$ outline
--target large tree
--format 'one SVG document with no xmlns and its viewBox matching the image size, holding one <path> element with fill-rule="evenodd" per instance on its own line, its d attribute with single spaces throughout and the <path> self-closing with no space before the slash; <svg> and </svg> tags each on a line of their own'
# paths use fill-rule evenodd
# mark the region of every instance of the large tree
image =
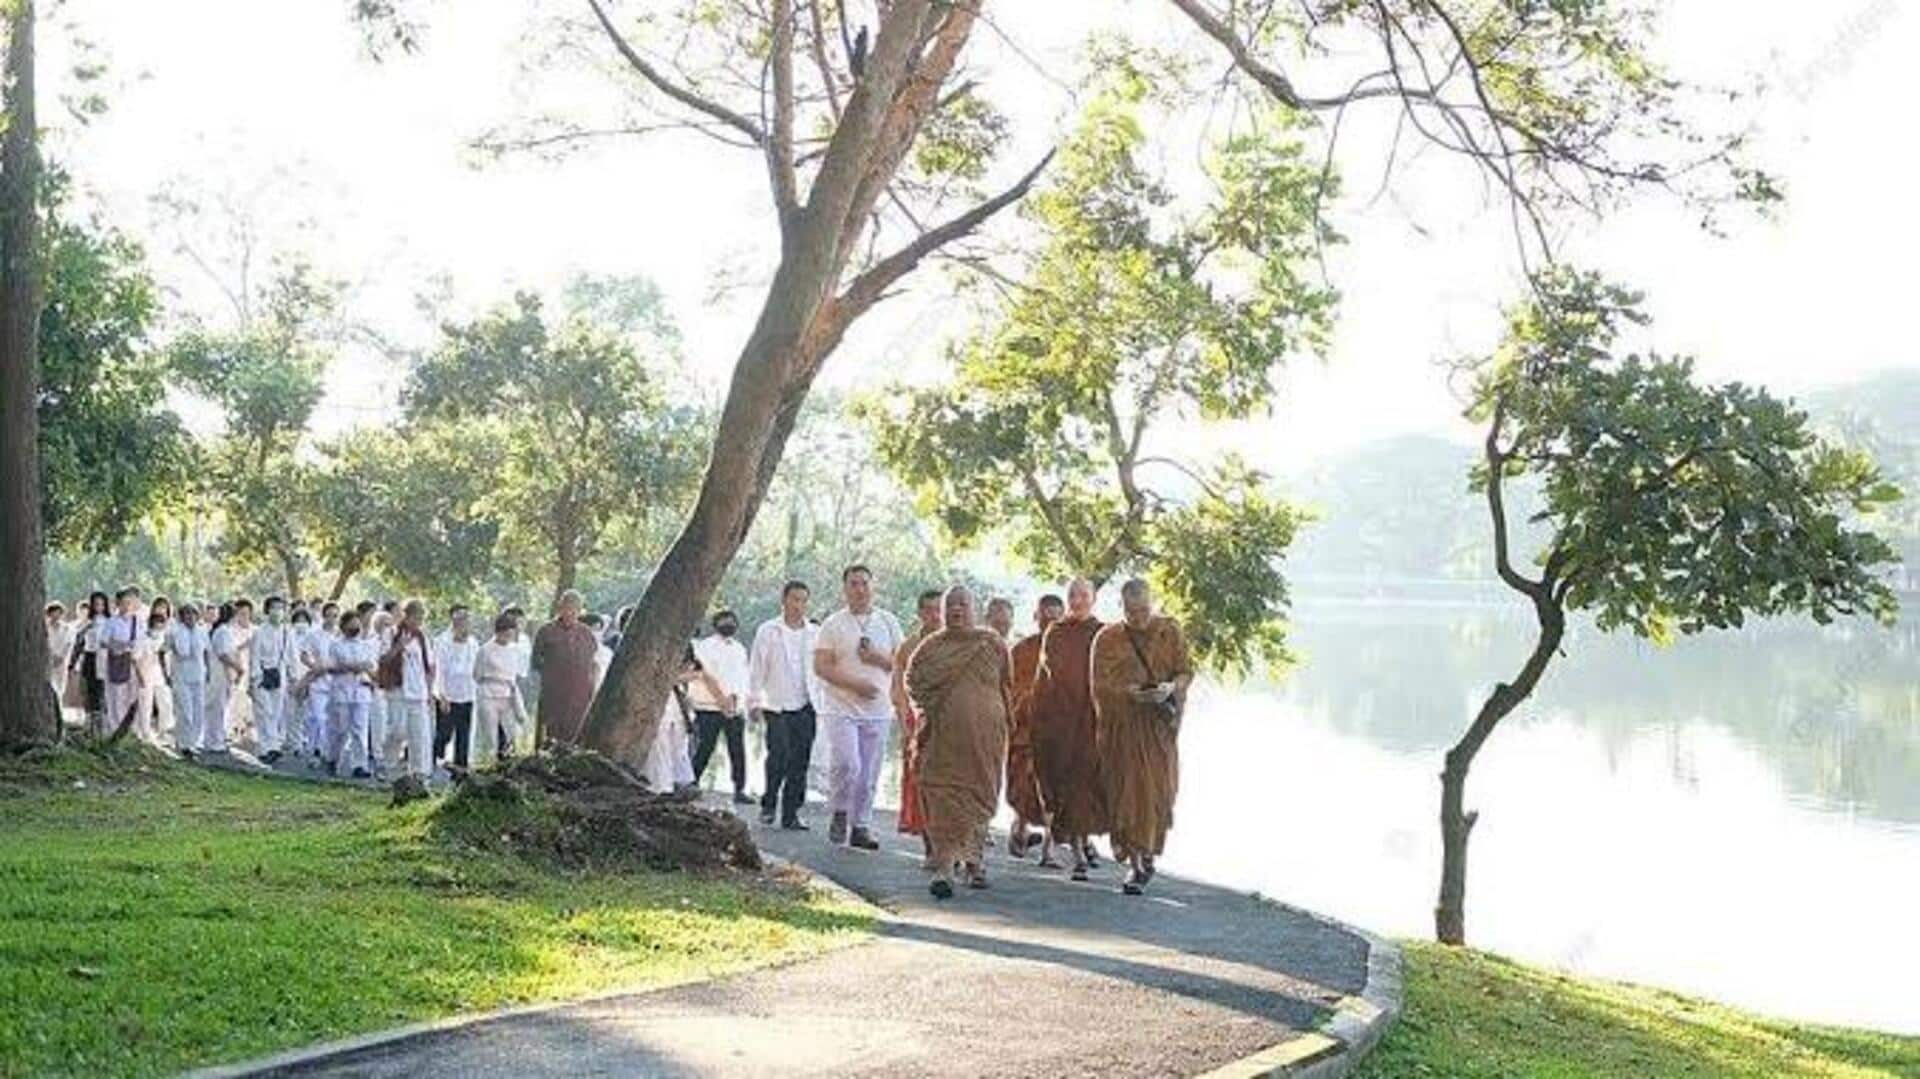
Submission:
<svg viewBox="0 0 1920 1079">
<path fill-rule="evenodd" d="M 612 528 L 680 510 L 697 472 L 701 436 L 695 414 L 669 405 L 664 388 L 671 334 L 652 286 L 584 279 L 570 286 L 558 317 L 550 319 L 541 298 L 529 292 L 471 321 L 444 324 L 441 344 L 418 361 L 404 395 L 407 412 L 418 423 L 465 423 L 470 436 L 496 445 L 500 464 L 488 505 L 501 524 L 501 553 L 525 575 L 549 580 L 553 598 L 576 585 L 581 565 L 597 554 Z"/>
<path fill-rule="evenodd" d="M 963 545 L 1000 535 L 1034 572 L 1057 577 L 1084 574 L 1101 584 L 1117 574 L 1147 574 L 1189 631 L 1198 659 L 1216 669 L 1243 670 L 1282 660 L 1286 583 L 1278 568 L 1300 517 L 1235 455 L 1182 452 L 1168 425 L 1250 420 L 1272 407 L 1277 369 L 1292 357 L 1322 351 L 1331 319 L 1334 293 L 1307 272 L 1320 245 L 1333 239 L 1315 212 L 1329 178 L 1274 118 L 1216 147 L 1209 170 L 1217 195 L 1200 211 L 1186 214 L 1140 160 L 1149 147 L 1141 121 L 1147 81 L 1134 76 L 1099 95 L 1025 212 L 1041 232 L 1038 247 L 1020 268 L 996 275 L 1008 293 L 984 331 L 958 347 L 954 381 L 915 390 L 894 387 L 871 400 L 882 456 L 951 539 Z"/>
<path fill-rule="evenodd" d="M 1495 568 L 1501 580 L 1531 606 L 1537 627 L 1535 646 L 1513 678 L 1496 685 L 1444 762 L 1440 816 L 1443 856 L 1435 932 L 1443 943 L 1464 944 L 1467 845 L 1478 816 L 1463 806 L 1469 767 L 1502 720 L 1530 696 L 1565 642 L 1569 612 L 1590 612 L 1599 631 L 1625 629 L 1654 640 L 1740 626 L 1748 619 L 1802 613 L 1823 624 L 1842 614 L 1892 620 L 1896 602 L 1882 575 L 1895 556 L 1884 540 L 1849 523 L 1852 515 L 1872 512 L 1900 497 L 1866 455 L 1825 442 L 1809 431 L 1806 414 L 1752 386 L 1700 386 L 1689 360 L 1623 351 L 1617 338 L 1640 321 L 1639 298 L 1590 274 L 1559 270 L 1536 278 L 1534 297 L 1513 311 L 1501 347 L 1479 367 L 1472 415 L 1486 425 L 1482 460 L 1473 476 L 1490 514 Z M 1536 479 L 1545 502 L 1538 516 L 1547 534 L 1531 568 L 1515 553 L 1506 498 L 1510 482 Z"/>
<path fill-rule="evenodd" d="M 47 640 L 40 611 L 45 599 L 38 460 L 39 330 L 43 293 L 42 242 L 38 206 L 41 184 L 35 92 L 35 9 L 32 0 L 7 0 L 1 8 L 7 35 L 4 72 L 0 72 L 0 118 L 6 125 L 0 137 L 0 586 L 10 606 L 0 617 L 0 747 L 16 747 L 48 739 L 56 732 L 57 710 L 46 678 Z"/>
<path fill-rule="evenodd" d="M 980 197 L 971 179 L 993 174 L 996 150 L 1014 141 L 1008 120 L 989 107 L 991 85 L 962 60 L 985 16 L 1018 56 L 1035 20 L 1057 19 L 1053 6 L 910 0 L 773 0 L 760 6 L 665 0 L 647 5 L 568 0 L 613 62 L 626 106 L 613 116 L 501 141 L 508 145 L 557 144 L 685 129 L 737 147 L 767 176 L 779 243 L 760 310 L 737 358 L 699 499 L 647 591 L 587 723 L 588 743 L 623 755 L 645 752 L 685 641 L 754 520 L 814 377 L 854 323 L 931 255 L 967 236 L 1026 193 L 1038 170 L 1023 171 L 995 196 Z M 1668 187 L 1710 200 L 1731 194 L 1766 200 L 1777 195 L 1767 177 L 1737 165 L 1738 141 L 1703 137 L 1680 113 L 1690 88 L 1650 61 L 1651 5 L 1636 0 L 1500 3 L 1483 0 L 1316 0 L 1303 4 L 1216 5 L 1203 0 L 1169 0 L 1165 8 L 1225 52 L 1240 75 L 1238 86 L 1318 123 L 1317 148 L 1332 151 L 1349 105 L 1399 111 L 1405 131 L 1482 170 L 1506 195 L 1531 260 L 1548 248 L 1553 214 L 1568 208 L 1605 209 L 1636 186 Z M 381 41 L 416 42 L 402 0 L 354 3 Z M 1106 27 L 1127 23 L 1134 7 L 1115 6 Z M 1401 163 L 1397 133 L 1377 158 Z"/>
<path fill-rule="evenodd" d="M 97 218 L 83 218 L 71 208 L 66 177 L 54 169 L 44 186 L 46 297 L 39 333 L 41 368 L 39 405 L 43 526 L 53 549 L 103 551 L 126 539 L 146 516 L 182 490 L 191 470 L 193 445 L 165 399 L 170 368 L 166 351 L 153 347 L 150 334 L 159 307 L 157 291 L 138 244 Z"/>
<path fill-rule="evenodd" d="M 309 422 L 323 395 L 325 373 L 332 357 L 328 325 L 336 307 L 337 287 L 317 278 L 304 263 L 292 262 L 281 266 L 265 292 L 263 312 L 241 305 L 248 313 L 233 329 L 191 329 L 172 344 L 172 362 L 185 387 L 218 405 L 224 418 L 224 433 L 206 453 L 204 492 L 222 513 L 221 554 L 236 566 L 271 567 L 284 581 L 288 595 L 300 596 L 308 561 L 302 512 L 310 502 L 311 465 L 302 452 L 309 437 Z"/>
</svg>

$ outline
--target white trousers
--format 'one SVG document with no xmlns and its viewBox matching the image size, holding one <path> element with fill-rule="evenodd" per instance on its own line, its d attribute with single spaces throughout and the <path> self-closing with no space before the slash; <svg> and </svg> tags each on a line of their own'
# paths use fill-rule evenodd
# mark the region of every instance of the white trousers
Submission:
<svg viewBox="0 0 1920 1079">
<path fill-rule="evenodd" d="M 207 694 L 205 682 L 176 682 L 172 688 L 174 725 L 173 740 L 176 750 L 192 752 L 201 748 Z"/>
<path fill-rule="evenodd" d="M 409 772 L 424 779 L 431 776 L 433 769 L 434 710 L 431 701 L 406 699 L 396 694 L 388 698 L 385 721 L 387 729 L 383 762 L 390 766 L 397 766 L 404 751 Z"/>
<path fill-rule="evenodd" d="M 284 723 L 287 699 L 284 683 L 281 688 L 271 691 L 256 687 L 251 690 L 252 710 L 257 751 L 263 754 L 268 752 L 283 751 L 286 733 Z"/>
<path fill-rule="evenodd" d="M 387 740 L 388 699 L 385 690 L 374 689 L 371 702 L 367 702 L 368 753 L 371 766 L 377 769 L 383 764 Z"/>
<path fill-rule="evenodd" d="M 872 822 L 874 801 L 891 725 L 891 718 L 858 718 L 830 714 L 825 720 L 830 750 L 829 780 L 830 788 L 829 807 L 835 814 L 845 813 L 853 827 L 869 828 Z"/>
<path fill-rule="evenodd" d="M 501 733 L 506 733 L 509 743 L 517 736 L 518 726 L 514 701 L 512 697 L 500 698 L 478 697 L 475 702 L 473 731 L 470 736 L 469 763 L 476 768 L 493 762 L 497 759 Z"/>
<path fill-rule="evenodd" d="M 329 694 L 318 681 L 309 688 L 303 712 L 303 749 L 314 751 L 324 757 L 332 751 Z"/>
<path fill-rule="evenodd" d="M 206 685 L 205 707 L 202 718 L 200 749 L 206 752 L 223 753 L 227 751 L 227 727 L 234 696 L 230 683 L 209 681 Z"/>
<path fill-rule="evenodd" d="M 369 723 L 370 703 L 366 701 L 331 702 L 330 743 L 328 749 L 329 758 L 336 763 L 336 774 L 347 776 L 354 770 L 369 768 Z"/>
<path fill-rule="evenodd" d="M 131 732 L 141 740 L 151 745 L 158 746 L 162 744 L 162 737 L 174 724 L 172 692 L 165 682 L 141 682 L 136 691 L 136 718 Z"/>
<path fill-rule="evenodd" d="M 658 793 L 665 793 L 695 782 L 685 722 L 675 702 L 670 698 L 645 761 L 645 775 L 650 789 Z"/>
</svg>

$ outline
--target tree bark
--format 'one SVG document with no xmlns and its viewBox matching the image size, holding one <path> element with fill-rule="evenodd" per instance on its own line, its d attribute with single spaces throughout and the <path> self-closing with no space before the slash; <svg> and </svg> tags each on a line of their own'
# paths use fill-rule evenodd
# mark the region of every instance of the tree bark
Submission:
<svg viewBox="0 0 1920 1079">
<path fill-rule="evenodd" d="M 301 596 L 301 574 L 298 553 L 288 548 L 280 547 L 277 552 L 280 559 L 287 590 L 286 597 L 290 603 Z"/>
<path fill-rule="evenodd" d="M 1496 685 L 1463 738 L 1448 751 L 1441 776 L 1442 788 L 1440 821 L 1443 845 L 1441 880 L 1435 915 L 1436 938 L 1442 943 L 1456 946 L 1465 945 L 1465 901 L 1468 843 L 1479 813 L 1464 809 L 1465 783 L 1473 760 L 1498 723 L 1530 696 L 1564 637 L 1564 613 L 1549 597 L 1535 598 L 1539 633 L 1533 652 L 1513 682 Z"/>
<path fill-rule="evenodd" d="M 10 606 L 0 618 L 0 746 L 15 748 L 50 740 L 58 733 L 58 713 L 47 675 L 48 656 L 44 611 L 45 593 L 38 451 L 39 331 L 43 291 L 37 199 L 40 171 L 35 102 L 34 42 L 35 14 L 33 0 L 15 0 L 7 30 L 4 100 L 7 128 L 0 149 L 0 587 Z"/>
<path fill-rule="evenodd" d="M 344 561 L 338 568 L 328 598 L 332 602 L 338 602 L 350 581 L 357 573 L 365 561 L 365 554 L 355 554 Z"/>
<path fill-rule="evenodd" d="M 817 170 L 805 204 L 782 213 L 783 250 L 758 318 L 736 364 L 698 500 L 688 521 L 647 585 L 586 721 L 583 737 L 586 746 L 629 761 L 644 757 L 663 711 L 675 669 L 708 602 L 754 520 L 819 366 L 836 347 L 849 324 L 934 248 L 964 234 L 1023 194 L 1036 171 L 1004 195 L 923 236 L 855 278 L 841 295 L 834 294 L 852 252 L 867 225 L 873 204 L 896 172 L 970 31 L 978 9 L 917 0 L 896 0 L 883 14 L 871 54 Z"/>
</svg>

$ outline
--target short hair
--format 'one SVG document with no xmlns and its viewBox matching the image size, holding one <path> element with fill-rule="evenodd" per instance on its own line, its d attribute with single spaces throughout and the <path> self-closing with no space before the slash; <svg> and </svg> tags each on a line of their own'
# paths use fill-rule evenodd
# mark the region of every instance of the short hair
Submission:
<svg viewBox="0 0 1920 1079">
<path fill-rule="evenodd" d="M 293 622 L 305 621 L 311 624 L 312 620 L 312 616 L 309 610 L 305 606 L 295 610 L 290 617 Z"/>
<path fill-rule="evenodd" d="M 1004 609 L 1010 612 L 1013 610 L 1013 605 L 1011 600 L 1005 597 L 995 596 L 988 601 L 987 610 L 990 612 L 996 609 Z"/>
<path fill-rule="evenodd" d="M 1058 594 L 1049 593 L 1041 596 L 1038 602 L 1038 606 L 1064 608 L 1066 604 L 1064 598 Z"/>
<path fill-rule="evenodd" d="M 455 603 L 448 608 L 448 615 L 450 619 L 455 616 L 469 612 L 469 608 L 465 604 Z"/>
<path fill-rule="evenodd" d="M 493 619 L 493 629 L 496 634 L 510 631 L 515 628 L 518 619 L 512 614 L 504 611 Z"/>
<path fill-rule="evenodd" d="M 388 599 L 378 605 L 379 609 L 384 612 L 390 614 L 394 612 L 398 606 L 398 601 L 393 599 Z"/>
<path fill-rule="evenodd" d="M 1137 577 L 1129 579 L 1122 587 L 1121 592 L 1123 600 L 1141 601 L 1145 600 L 1151 596 L 1151 588 L 1146 580 Z"/>
<path fill-rule="evenodd" d="M 249 598 L 242 596 L 234 599 L 231 603 L 232 608 L 236 611 L 243 609 L 252 611 L 254 607 L 253 603 Z"/>
<path fill-rule="evenodd" d="M 189 614 L 197 616 L 199 612 L 199 607 L 190 601 L 180 603 L 176 610 L 176 615 L 183 617 Z"/>
<path fill-rule="evenodd" d="M 844 584 L 851 580 L 852 576 L 856 574 L 865 574 L 870 580 L 872 576 L 871 568 L 862 563 L 854 563 L 847 566 L 841 574 L 841 579 Z"/>
<path fill-rule="evenodd" d="M 340 609 L 340 605 L 336 602 L 328 601 L 321 605 L 321 613 L 324 618 L 328 611 L 332 611 L 337 614 Z"/>
<path fill-rule="evenodd" d="M 605 620 L 603 615 L 597 612 L 588 612 L 582 616 L 581 620 L 585 625 L 597 629 L 604 625 Z"/>
<path fill-rule="evenodd" d="M 128 598 L 129 596 L 138 597 L 143 594 L 141 589 L 136 585 L 129 584 L 124 586 L 116 592 L 114 597 L 116 600 Z"/>
<path fill-rule="evenodd" d="M 366 614 L 376 609 L 379 605 L 370 600 L 362 600 L 354 606 L 353 611 L 358 615 L 364 618 Z"/>
<path fill-rule="evenodd" d="M 584 597 L 577 589 L 569 588 L 562 591 L 555 602 L 556 609 L 565 605 L 570 601 L 584 607 Z"/>
<path fill-rule="evenodd" d="M 48 615 L 57 614 L 63 614 L 66 609 L 63 603 L 56 601 L 46 604 L 43 613 Z"/>
<path fill-rule="evenodd" d="M 923 605 L 930 601 L 941 601 L 945 593 L 939 589 L 929 589 L 923 591 L 918 595 L 917 602 L 919 605 Z"/>
<path fill-rule="evenodd" d="M 276 594 L 270 594 L 263 602 L 263 608 L 270 609 L 277 605 L 285 606 L 285 600 L 280 596 Z"/>
<path fill-rule="evenodd" d="M 806 582 L 796 579 L 789 579 L 782 588 L 781 599 L 785 599 L 796 591 L 810 594 L 811 590 Z"/>
<path fill-rule="evenodd" d="M 503 608 L 501 613 L 517 618 L 525 616 L 525 608 L 517 604 L 513 604 Z"/>
<path fill-rule="evenodd" d="M 719 622 L 725 619 L 732 619 L 737 623 L 739 619 L 738 615 L 732 609 L 726 608 L 722 608 L 714 613 L 711 619 L 711 623 L 717 626 Z"/>
</svg>

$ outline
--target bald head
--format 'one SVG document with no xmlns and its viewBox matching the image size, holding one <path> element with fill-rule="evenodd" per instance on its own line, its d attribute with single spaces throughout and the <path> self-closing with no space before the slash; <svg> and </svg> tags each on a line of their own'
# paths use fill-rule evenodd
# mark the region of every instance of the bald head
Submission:
<svg viewBox="0 0 1920 1079">
<path fill-rule="evenodd" d="M 1097 589 L 1091 581 L 1084 577 L 1076 577 L 1069 584 L 1067 592 L 1067 605 L 1069 615 L 1076 619 L 1084 618 L 1091 614 L 1097 597 Z"/>
<path fill-rule="evenodd" d="M 1134 578 L 1126 582 L 1121 591 L 1122 604 L 1125 617 L 1128 623 L 1138 626 L 1143 625 L 1153 617 L 1153 596 L 1151 588 L 1144 579 Z"/>
<path fill-rule="evenodd" d="M 963 630 L 973 628 L 975 620 L 975 598 L 970 589 L 963 585 L 956 585 L 947 590 L 943 598 L 944 626 L 951 630 Z"/>
</svg>

